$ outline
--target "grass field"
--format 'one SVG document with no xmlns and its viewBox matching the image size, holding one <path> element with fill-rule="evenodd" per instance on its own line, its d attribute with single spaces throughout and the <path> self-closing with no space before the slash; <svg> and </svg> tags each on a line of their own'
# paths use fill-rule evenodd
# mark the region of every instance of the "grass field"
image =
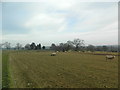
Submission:
<svg viewBox="0 0 120 90">
<path fill-rule="evenodd" d="M 3 87 L 16 88 L 117 88 L 118 86 L 118 56 L 115 56 L 117 57 L 113 60 L 107 61 L 106 62 L 105 55 L 95 55 L 87 53 L 73 52 L 59 52 L 58 51 L 57 56 L 50 56 L 51 52 L 49 51 L 41 51 L 43 52 L 37 51 L 15 51 L 5 52 L 4 50 L 3 55 L 3 71 L 4 69 L 3 78 Z"/>
</svg>

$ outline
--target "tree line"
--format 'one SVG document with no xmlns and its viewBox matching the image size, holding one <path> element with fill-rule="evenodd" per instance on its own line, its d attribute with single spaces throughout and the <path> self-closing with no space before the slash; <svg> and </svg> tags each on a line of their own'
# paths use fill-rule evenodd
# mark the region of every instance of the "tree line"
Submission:
<svg viewBox="0 0 120 90">
<path fill-rule="evenodd" d="M 120 51 L 120 48 L 113 46 L 109 46 L 105 45 L 101 46 L 97 46 L 91 45 L 85 46 L 85 41 L 80 39 L 75 39 L 72 41 L 68 41 L 65 43 L 61 43 L 58 45 L 56 45 L 53 43 L 50 48 L 53 50 L 58 51 L 63 51 L 63 52 L 71 50 L 74 51 L 83 51 L 81 52 L 90 51 L 92 52 L 97 51 L 103 51 L 112 52 L 116 52 Z"/>
<path fill-rule="evenodd" d="M 74 51 L 83 51 L 81 52 L 88 51 L 92 51 L 90 52 L 99 51 L 104 51 L 115 52 L 120 51 L 120 48 L 116 47 L 103 45 L 104 46 L 97 46 L 91 45 L 85 46 L 85 41 L 81 39 L 77 38 L 77 39 L 72 40 L 74 41 L 70 41 L 70 40 L 65 43 L 60 43 L 58 44 L 52 43 L 49 49 L 49 50 L 60 51 L 64 52 L 67 51 L 71 51 L 69 50 Z M 41 43 L 37 44 L 36 45 L 33 41 L 31 44 L 26 44 L 23 48 L 22 44 L 18 43 L 16 45 L 14 48 L 14 50 L 46 50 L 46 46 L 42 46 Z M 4 42 L 6 43 L 0 44 L 0 47 L 4 46 L 7 50 L 10 49 L 11 49 L 11 44 L 8 42 Z"/>
<path fill-rule="evenodd" d="M 40 42 L 39 44 L 35 44 L 33 41 L 31 44 L 26 44 L 23 48 L 22 44 L 18 43 L 17 43 L 15 47 L 11 47 L 11 43 L 7 42 L 6 42 L 2 44 L 0 44 L 0 47 L 5 46 L 3 47 L 7 49 L 7 50 L 11 49 L 18 50 L 38 50 L 45 49 L 45 46 L 42 46 L 42 48 Z"/>
</svg>

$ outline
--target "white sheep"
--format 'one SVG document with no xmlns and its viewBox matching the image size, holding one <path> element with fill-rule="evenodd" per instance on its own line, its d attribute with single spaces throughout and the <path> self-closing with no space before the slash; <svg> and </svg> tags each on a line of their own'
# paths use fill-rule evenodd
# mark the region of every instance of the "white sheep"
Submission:
<svg viewBox="0 0 120 90">
<path fill-rule="evenodd" d="M 56 56 L 56 53 L 52 53 L 51 56 Z"/>
<path fill-rule="evenodd" d="M 107 59 L 111 59 L 111 60 L 115 58 L 115 56 L 111 55 L 106 55 L 106 61 Z"/>
</svg>

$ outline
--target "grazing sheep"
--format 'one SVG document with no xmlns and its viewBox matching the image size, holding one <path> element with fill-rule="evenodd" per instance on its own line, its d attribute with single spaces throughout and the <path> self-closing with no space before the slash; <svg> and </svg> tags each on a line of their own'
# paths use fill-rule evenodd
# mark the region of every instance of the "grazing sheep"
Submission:
<svg viewBox="0 0 120 90">
<path fill-rule="evenodd" d="M 52 53 L 51 56 L 56 56 L 56 53 Z"/>
<path fill-rule="evenodd" d="M 115 58 L 115 56 L 110 55 L 106 55 L 106 61 L 107 59 L 111 59 L 111 60 Z"/>
</svg>

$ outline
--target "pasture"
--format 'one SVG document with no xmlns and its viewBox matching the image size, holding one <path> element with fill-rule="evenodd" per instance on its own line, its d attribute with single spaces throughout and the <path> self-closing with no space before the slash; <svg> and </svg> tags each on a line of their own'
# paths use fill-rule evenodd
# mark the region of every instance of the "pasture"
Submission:
<svg viewBox="0 0 120 90">
<path fill-rule="evenodd" d="M 4 69 L 5 73 L 3 73 L 3 87 L 16 88 L 117 88 L 118 86 L 118 56 L 115 57 L 115 59 L 107 61 L 106 60 L 105 55 L 95 55 L 91 53 L 73 52 L 57 52 L 56 56 L 51 56 L 51 53 L 53 52 L 47 51 L 3 51 L 3 71 Z"/>
</svg>

